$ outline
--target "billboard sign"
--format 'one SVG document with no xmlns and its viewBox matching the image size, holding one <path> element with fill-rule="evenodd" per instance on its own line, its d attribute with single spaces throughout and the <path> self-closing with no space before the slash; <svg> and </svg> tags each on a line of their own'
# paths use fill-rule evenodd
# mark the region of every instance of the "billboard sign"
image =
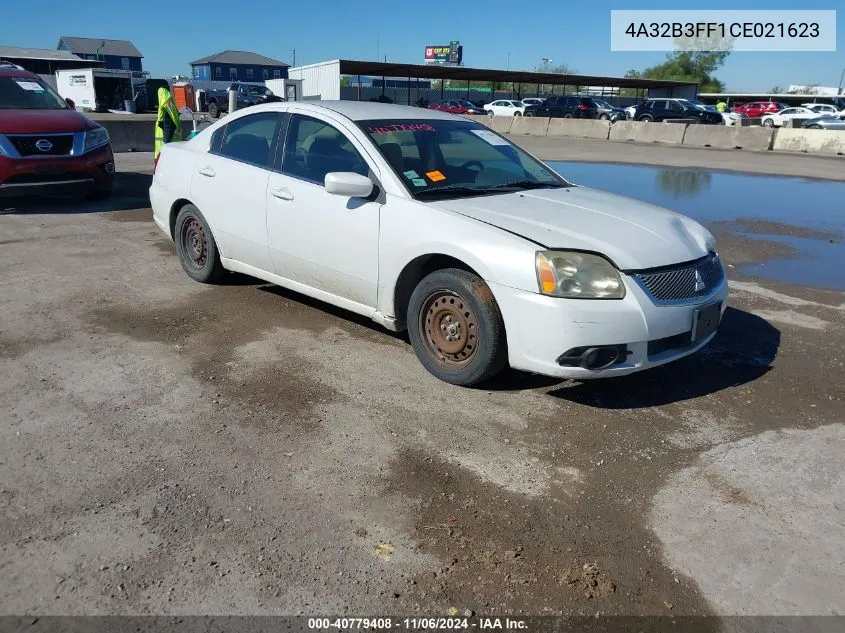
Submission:
<svg viewBox="0 0 845 633">
<path fill-rule="evenodd" d="M 453 41 L 447 46 L 425 46 L 425 63 L 430 64 L 452 65 L 455 66 L 460 65 L 462 61 L 462 47 L 458 41 Z"/>
</svg>

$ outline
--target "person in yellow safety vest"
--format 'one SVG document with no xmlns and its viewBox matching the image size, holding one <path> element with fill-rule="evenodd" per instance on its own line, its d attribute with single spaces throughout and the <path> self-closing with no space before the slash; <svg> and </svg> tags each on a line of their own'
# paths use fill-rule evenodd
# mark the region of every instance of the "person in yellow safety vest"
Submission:
<svg viewBox="0 0 845 633">
<path fill-rule="evenodd" d="M 158 159 L 162 146 L 167 143 L 174 141 L 182 141 L 182 136 L 181 125 L 179 113 L 172 96 L 169 90 L 161 86 L 158 90 L 158 111 L 155 130 L 154 149 L 154 161 Z"/>
<path fill-rule="evenodd" d="M 719 100 L 721 101 L 717 102 L 716 107 L 717 111 L 721 113 L 726 111 L 727 109 L 727 104 L 723 101 Z"/>
</svg>

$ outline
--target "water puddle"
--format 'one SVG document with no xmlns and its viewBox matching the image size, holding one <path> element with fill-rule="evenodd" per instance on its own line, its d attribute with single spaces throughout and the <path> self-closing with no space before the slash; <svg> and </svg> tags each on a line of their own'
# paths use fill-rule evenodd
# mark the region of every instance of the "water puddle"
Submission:
<svg viewBox="0 0 845 633">
<path fill-rule="evenodd" d="M 739 266 L 739 272 L 755 277 L 819 288 L 845 290 L 845 274 L 840 263 L 845 261 L 845 182 L 816 181 L 802 178 L 760 176 L 692 169 L 556 161 L 549 163 L 564 177 L 575 183 L 635 198 L 680 212 L 714 229 L 719 228 L 747 238 L 788 246 L 795 250 L 795 257 L 769 259 Z"/>
</svg>

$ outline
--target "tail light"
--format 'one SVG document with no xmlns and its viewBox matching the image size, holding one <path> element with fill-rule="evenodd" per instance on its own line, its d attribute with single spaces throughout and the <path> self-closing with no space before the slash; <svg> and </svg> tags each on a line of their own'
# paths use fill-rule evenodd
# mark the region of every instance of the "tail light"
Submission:
<svg viewBox="0 0 845 633">
<path fill-rule="evenodd" d="M 588 110 L 588 106 L 584 104 L 582 104 L 578 106 L 579 111 L 580 110 Z"/>
</svg>

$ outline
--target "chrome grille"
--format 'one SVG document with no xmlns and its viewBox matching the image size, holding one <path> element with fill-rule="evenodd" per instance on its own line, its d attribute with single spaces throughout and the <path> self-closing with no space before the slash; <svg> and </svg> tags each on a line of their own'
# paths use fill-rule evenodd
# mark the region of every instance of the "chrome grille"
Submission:
<svg viewBox="0 0 845 633">
<path fill-rule="evenodd" d="M 676 267 L 641 271 L 633 273 L 633 277 L 650 296 L 655 303 L 663 303 L 680 302 L 692 300 L 709 295 L 721 282 L 724 278 L 724 271 L 718 255 L 710 255 L 702 259 Z"/>
</svg>

